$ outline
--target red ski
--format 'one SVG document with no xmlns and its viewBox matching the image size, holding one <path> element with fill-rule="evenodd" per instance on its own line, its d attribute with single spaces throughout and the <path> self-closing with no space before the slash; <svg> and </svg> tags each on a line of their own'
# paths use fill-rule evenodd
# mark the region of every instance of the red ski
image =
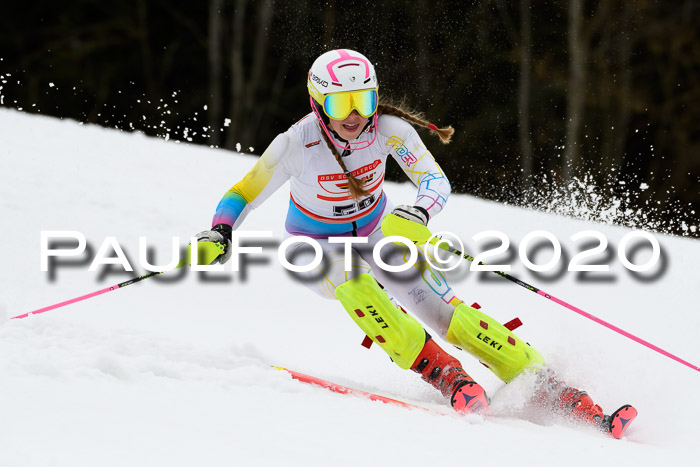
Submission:
<svg viewBox="0 0 700 467">
<path fill-rule="evenodd" d="M 350 388 L 319 378 L 281 367 L 273 366 L 273 368 L 289 373 L 292 378 L 302 382 L 319 386 L 330 390 L 337 393 L 354 395 L 366 398 L 375 401 L 379 401 L 387 404 L 396 405 L 406 408 L 417 409 L 434 413 L 440 413 L 429 409 L 413 404 L 372 393 L 367 392 L 356 389 Z"/>
<path fill-rule="evenodd" d="M 412 409 L 418 409 L 435 414 L 446 415 L 445 413 L 435 410 L 372 393 L 367 392 L 360 390 L 351 388 L 322 379 L 282 367 L 272 366 L 272 368 L 285 372 L 291 375 L 293 379 L 309 384 L 316 385 L 337 393 L 359 396 L 371 400 Z M 611 434 L 614 438 L 619 439 L 623 436 L 630 425 L 637 415 L 637 410 L 630 405 L 625 405 L 616 410 L 611 416 L 606 416 L 600 425 L 603 431 Z"/>
</svg>

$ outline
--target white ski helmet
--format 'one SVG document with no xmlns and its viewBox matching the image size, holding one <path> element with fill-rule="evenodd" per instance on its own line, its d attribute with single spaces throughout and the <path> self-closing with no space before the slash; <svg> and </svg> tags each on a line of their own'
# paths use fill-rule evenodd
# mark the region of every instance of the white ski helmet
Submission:
<svg viewBox="0 0 700 467">
<path fill-rule="evenodd" d="M 373 143 L 376 138 L 376 130 L 372 140 L 368 142 L 349 142 L 344 146 L 339 144 L 331 137 L 328 127 L 330 113 L 325 112 L 332 107 L 326 108 L 326 96 L 330 94 L 355 91 L 372 90 L 369 98 L 367 95 L 358 97 L 371 112 L 364 114 L 361 107 L 356 107 L 363 116 L 370 118 L 363 131 L 371 131 L 376 128 L 377 117 L 376 112 L 378 83 L 373 65 L 365 56 L 358 52 L 347 49 L 337 49 L 325 53 L 316 59 L 309 70 L 307 84 L 311 107 L 316 116 L 323 131 L 327 134 L 334 145 L 343 150 L 353 150 L 364 149 Z M 345 107 L 347 113 L 352 107 Z M 342 120 L 343 116 L 333 117 Z"/>
<path fill-rule="evenodd" d="M 323 104 L 323 96 L 330 93 L 378 88 L 377 80 L 374 68 L 370 61 L 363 55 L 358 52 L 347 49 L 336 49 L 323 54 L 315 60 L 309 71 L 307 87 L 310 95 L 318 102 Z"/>
</svg>

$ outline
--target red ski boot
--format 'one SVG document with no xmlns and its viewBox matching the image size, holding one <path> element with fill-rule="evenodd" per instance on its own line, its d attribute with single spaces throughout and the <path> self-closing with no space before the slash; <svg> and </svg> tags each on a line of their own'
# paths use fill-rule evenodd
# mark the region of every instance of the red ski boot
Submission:
<svg viewBox="0 0 700 467">
<path fill-rule="evenodd" d="M 572 419 L 594 425 L 601 426 L 604 419 L 604 415 L 601 407 L 594 403 L 591 398 L 586 392 L 570 387 L 566 387 L 561 390 L 558 399 L 558 408 Z"/>
<path fill-rule="evenodd" d="M 538 406 L 546 408 L 553 408 L 558 412 L 574 420 L 594 426 L 618 439 L 624 436 L 625 432 L 637 415 L 637 410 L 628 404 L 621 407 L 611 415 L 605 415 L 601 407 L 594 403 L 586 392 L 570 387 L 558 380 L 555 373 L 550 369 L 543 369 L 538 376 L 538 385 L 532 400 Z"/>
<path fill-rule="evenodd" d="M 629 404 L 623 406 L 609 416 L 605 415 L 600 406 L 596 405 L 586 393 L 572 388 L 567 387 L 561 393 L 559 397 L 560 409 L 569 414 L 571 418 L 597 427 L 603 431 L 610 433 L 615 439 L 621 439 L 637 415 L 637 410 Z"/>
<path fill-rule="evenodd" d="M 557 412 L 573 420 L 595 426 L 604 431 L 611 433 L 613 437 L 618 438 L 622 437 L 626 429 L 637 414 L 636 410 L 628 405 L 622 407 L 611 416 L 606 416 L 600 406 L 594 403 L 590 396 L 585 392 L 569 386 L 558 380 L 555 373 L 550 369 L 543 369 L 538 376 L 538 386 L 533 397 L 533 402 L 541 407 L 552 408 Z"/>
<path fill-rule="evenodd" d="M 445 397 L 449 397 L 453 408 L 458 412 L 465 413 L 478 412 L 488 406 L 488 399 L 482 387 L 475 382 L 463 369 L 460 362 L 442 349 L 438 345 L 430 336 L 426 335 L 427 341 L 411 369 L 416 372 L 421 374 L 423 380 L 429 383 L 441 392 Z"/>
</svg>

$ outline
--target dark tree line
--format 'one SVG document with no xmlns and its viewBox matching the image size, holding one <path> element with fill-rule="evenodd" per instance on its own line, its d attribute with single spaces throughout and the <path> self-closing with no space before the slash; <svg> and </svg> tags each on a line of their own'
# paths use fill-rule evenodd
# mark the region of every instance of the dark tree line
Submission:
<svg viewBox="0 0 700 467">
<path fill-rule="evenodd" d="M 642 211 L 662 222 L 660 229 L 700 237 L 700 2 L 689 0 L 495 0 L 461 1 L 438 0 L 350 1 L 216 0 L 202 1 L 130 0 L 119 2 L 37 0 L 3 7 L 0 41 L 1 105 L 202 144 L 261 152 L 273 137 L 309 111 L 305 77 L 313 58 L 330 48 L 345 47 L 361 51 L 376 64 L 382 97 L 402 100 L 438 124 L 452 124 L 457 130 L 453 144 L 443 146 L 424 135 L 439 162 L 449 173 L 456 191 L 513 203 L 546 207 L 545 198 L 556 189 L 577 190 L 584 196 L 593 184 L 601 197 L 619 202 L 619 213 Z M 624 223 L 624 213 L 615 220 Z"/>
</svg>

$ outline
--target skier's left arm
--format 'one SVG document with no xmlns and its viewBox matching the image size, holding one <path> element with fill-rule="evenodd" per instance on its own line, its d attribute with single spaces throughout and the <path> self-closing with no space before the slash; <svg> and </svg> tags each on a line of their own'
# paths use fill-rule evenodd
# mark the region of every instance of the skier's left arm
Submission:
<svg viewBox="0 0 700 467">
<path fill-rule="evenodd" d="M 388 150 L 404 172 L 418 189 L 414 207 L 423 209 L 428 216 L 424 223 L 443 209 L 451 191 L 450 183 L 444 173 L 411 124 L 397 117 L 389 116 L 383 116 L 380 131 L 387 141 Z"/>
</svg>

